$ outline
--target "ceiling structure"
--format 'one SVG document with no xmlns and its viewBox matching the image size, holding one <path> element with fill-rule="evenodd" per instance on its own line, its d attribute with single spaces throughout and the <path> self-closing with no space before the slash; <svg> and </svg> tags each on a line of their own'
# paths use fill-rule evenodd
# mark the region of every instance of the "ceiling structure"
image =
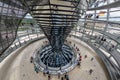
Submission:
<svg viewBox="0 0 120 80">
<path fill-rule="evenodd" d="M 0 5 L 1 12 L 0 15 L 1 25 L 3 25 L 4 27 L 1 26 L 1 31 L 0 35 L 1 37 L 0 41 L 1 45 L 1 54 L 11 45 L 15 38 L 16 37 L 17 29 L 21 21 L 27 13 L 30 13 L 37 22 L 42 29 L 44 33 L 48 39 L 50 43 L 53 47 L 53 44 L 55 49 L 58 44 L 62 45 L 63 44 L 65 39 L 70 32 L 72 28 L 76 25 L 79 19 L 84 13 L 87 8 L 88 4 L 89 1 L 81 0 L 18 0 L 20 1 L 14 0 L 1 0 Z M 8 26 L 11 29 L 7 30 Z M 59 36 L 60 37 L 55 37 L 55 36 Z M 56 43 L 54 42 L 57 41 Z M 3 45 L 4 43 L 4 47 Z"/>
</svg>

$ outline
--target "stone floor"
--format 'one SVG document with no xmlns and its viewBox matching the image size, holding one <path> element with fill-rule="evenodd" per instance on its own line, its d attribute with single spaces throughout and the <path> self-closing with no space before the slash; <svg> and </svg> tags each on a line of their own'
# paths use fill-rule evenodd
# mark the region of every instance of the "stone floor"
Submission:
<svg viewBox="0 0 120 80">
<path fill-rule="evenodd" d="M 43 40 L 39 40 L 41 41 L 37 41 L 31 44 L 20 49 L 18 49 L 15 51 L 10 55 L 2 62 L 0 64 L 0 80 L 48 80 L 48 75 L 44 76 L 42 72 L 41 72 L 37 74 L 34 70 L 34 65 L 30 63 L 30 58 L 33 53 L 39 46 L 43 44 Z M 77 39 L 70 38 L 69 40 L 72 42 L 72 46 L 75 43 L 78 48 L 80 49 L 80 54 L 81 52 L 82 58 L 81 67 L 75 66 L 77 67 L 68 73 L 70 80 L 109 80 L 107 71 L 103 64 L 100 60 L 96 54 L 89 46 Z M 57 76 L 51 76 L 51 80 L 61 80 L 57 78 L 59 77 Z M 90 76 L 89 71 L 91 69 L 93 69 L 93 72 Z M 87 55 L 87 58 L 84 58 L 85 55 Z M 94 58 L 92 62 L 91 59 L 91 58 Z M 64 76 L 63 74 L 62 76 Z"/>
</svg>

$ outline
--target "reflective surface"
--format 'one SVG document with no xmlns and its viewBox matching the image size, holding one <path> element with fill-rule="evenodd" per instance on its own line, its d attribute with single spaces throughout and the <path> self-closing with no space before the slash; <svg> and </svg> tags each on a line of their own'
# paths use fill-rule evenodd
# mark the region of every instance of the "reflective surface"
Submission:
<svg viewBox="0 0 120 80">
<path fill-rule="evenodd" d="M 71 62 L 74 54 L 74 53 L 70 47 L 66 45 L 64 45 L 63 44 L 61 53 L 59 52 L 57 52 L 55 53 L 50 50 L 52 49 L 51 46 L 47 46 L 37 53 L 40 54 L 38 56 L 40 57 L 39 60 L 40 61 L 42 61 L 46 66 L 53 67 L 55 68 L 64 66 Z"/>
<path fill-rule="evenodd" d="M 24 16 L 26 12 L 26 11 L 22 4 L 17 0 L 0 0 L 0 55 L 1 55 L 3 51 L 7 48 L 8 48 L 9 44 L 10 46 L 11 44 L 14 40 L 16 36 L 17 28 L 20 22 Z"/>
</svg>

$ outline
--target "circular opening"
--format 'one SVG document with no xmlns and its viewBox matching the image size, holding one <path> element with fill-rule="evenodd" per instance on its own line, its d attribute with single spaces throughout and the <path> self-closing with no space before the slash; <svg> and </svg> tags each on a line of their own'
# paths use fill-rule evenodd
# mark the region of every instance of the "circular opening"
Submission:
<svg viewBox="0 0 120 80">
<path fill-rule="evenodd" d="M 62 50 L 61 51 L 57 51 L 56 53 L 56 51 L 52 52 L 52 47 L 49 45 L 45 46 L 38 54 L 39 58 L 39 61 L 42 61 L 46 66 L 54 68 L 62 67 L 66 65 L 71 62 L 72 59 L 74 54 L 72 50 L 69 46 L 65 45 L 62 46 Z"/>
</svg>

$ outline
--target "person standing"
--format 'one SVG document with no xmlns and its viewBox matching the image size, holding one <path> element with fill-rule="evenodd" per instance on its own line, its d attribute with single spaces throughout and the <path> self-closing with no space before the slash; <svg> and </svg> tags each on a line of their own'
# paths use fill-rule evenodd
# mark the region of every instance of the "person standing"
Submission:
<svg viewBox="0 0 120 80">
<path fill-rule="evenodd" d="M 93 72 L 93 70 L 91 68 L 89 71 L 90 76 Z"/>
<path fill-rule="evenodd" d="M 91 60 L 92 61 L 95 59 L 92 57 Z"/>
<path fill-rule="evenodd" d="M 58 80 L 60 77 L 60 73 L 58 73 Z"/>
<path fill-rule="evenodd" d="M 61 79 L 62 80 L 64 80 L 63 76 Z"/>
<path fill-rule="evenodd" d="M 48 80 L 50 80 L 51 77 L 49 73 L 48 78 Z"/>
<path fill-rule="evenodd" d="M 87 58 L 87 55 L 85 55 L 85 58 Z"/>
</svg>

